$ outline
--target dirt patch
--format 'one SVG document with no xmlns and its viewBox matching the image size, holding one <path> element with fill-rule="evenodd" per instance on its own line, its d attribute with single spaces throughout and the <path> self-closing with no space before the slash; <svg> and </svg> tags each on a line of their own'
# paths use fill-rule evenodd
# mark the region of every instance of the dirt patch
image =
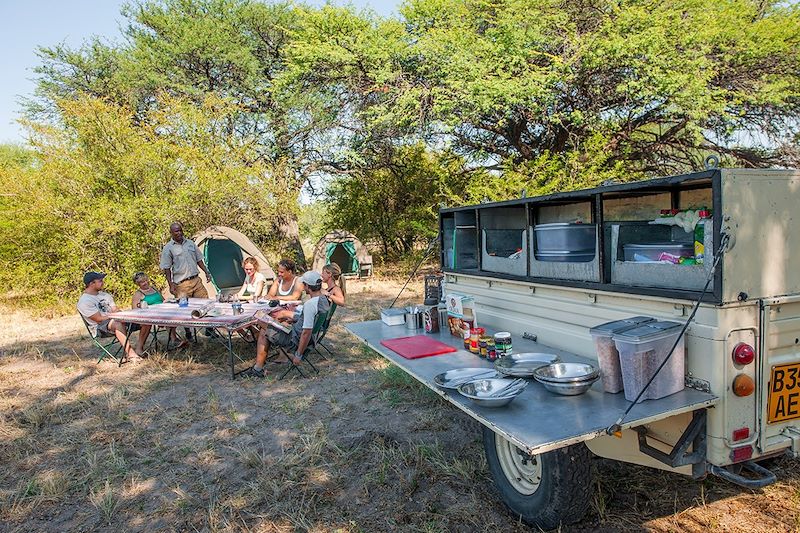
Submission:
<svg viewBox="0 0 800 533">
<path fill-rule="evenodd" d="M 20 311 L 2 309 L 0 332 L 0 531 L 417 531 L 527 531 L 498 498 L 487 469 L 478 424 L 359 344 L 340 327 L 345 322 L 375 318 L 400 289 L 399 281 L 350 282 L 349 307 L 338 312 L 327 340 L 336 357 L 320 362 L 318 377 L 277 381 L 274 373 L 264 381 L 230 380 L 221 348 L 204 340 L 182 353 L 156 354 L 144 365 L 118 367 L 110 362 L 96 363 L 96 355 L 77 316 L 37 320 Z M 751 492 L 712 478 L 703 481 L 596 458 L 592 510 L 582 522 L 561 531 L 800 531 L 800 466 L 797 461 L 776 460 L 770 465 L 780 481 L 762 490 Z M 422 289 L 418 282 L 405 292 L 406 301 L 420 301 Z M 240 341 L 240 351 L 252 354 L 252 347 Z"/>
</svg>

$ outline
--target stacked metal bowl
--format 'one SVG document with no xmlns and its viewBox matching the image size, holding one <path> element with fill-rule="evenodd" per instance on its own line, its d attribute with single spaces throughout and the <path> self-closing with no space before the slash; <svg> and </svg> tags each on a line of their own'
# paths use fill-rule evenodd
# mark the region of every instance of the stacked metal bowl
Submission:
<svg viewBox="0 0 800 533">
<path fill-rule="evenodd" d="M 545 387 L 548 391 L 562 395 L 573 396 L 582 394 L 589 390 L 594 382 L 598 380 L 600 376 L 598 369 L 589 364 L 579 363 L 568 363 L 560 362 L 537 368 L 534 372 L 534 378 Z"/>
</svg>

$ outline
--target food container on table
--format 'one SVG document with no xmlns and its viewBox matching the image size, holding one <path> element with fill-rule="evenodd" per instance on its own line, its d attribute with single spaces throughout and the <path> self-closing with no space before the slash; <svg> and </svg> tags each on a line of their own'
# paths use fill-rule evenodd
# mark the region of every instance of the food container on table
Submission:
<svg viewBox="0 0 800 533">
<path fill-rule="evenodd" d="M 635 316 L 598 325 L 589 330 L 593 339 L 598 360 L 604 391 L 610 393 L 617 393 L 623 390 L 623 383 L 620 365 L 619 353 L 612 338 L 614 334 L 629 330 L 641 324 L 654 321 L 653 317 L 641 316 Z"/>
<path fill-rule="evenodd" d="M 500 357 L 512 354 L 512 338 L 510 332 L 498 332 L 494 334 L 494 339 L 497 356 Z"/>
<path fill-rule="evenodd" d="M 410 306 L 405 308 L 405 321 L 406 329 L 412 330 L 421 329 L 424 327 L 424 312 L 423 308 L 416 306 Z"/>
<path fill-rule="evenodd" d="M 669 354 L 682 329 L 682 323 L 668 321 L 653 321 L 613 335 L 613 340 L 619 353 L 626 400 L 634 401 L 661 364 Z M 685 341 L 681 336 L 672 355 L 640 400 L 661 398 L 682 390 L 684 387 Z"/>
<path fill-rule="evenodd" d="M 666 242 L 661 242 L 659 243 L 653 243 L 623 244 L 624 258 L 625 262 L 636 261 L 634 262 L 661 261 L 667 256 L 676 257 L 693 257 L 694 253 L 694 243 Z"/>
<path fill-rule="evenodd" d="M 396 308 L 381 309 L 381 319 L 383 323 L 389 326 L 400 325 L 405 322 L 405 310 Z"/>
</svg>

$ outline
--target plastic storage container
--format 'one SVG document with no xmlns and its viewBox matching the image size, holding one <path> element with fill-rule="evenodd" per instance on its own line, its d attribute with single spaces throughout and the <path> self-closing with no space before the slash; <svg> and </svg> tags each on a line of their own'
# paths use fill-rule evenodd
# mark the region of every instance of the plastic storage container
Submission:
<svg viewBox="0 0 800 533">
<path fill-rule="evenodd" d="M 604 391 L 610 393 L 617 393 L 623 390 L 623 380 L 620 362 L 620 355 L 612 338 L 613 335 L 626 331 L 648 322 L 653 322 L 655 318 L 644 316 L 638 316 L 605 323 L 589 329 L 595 345 Z"/>
<path fill-rule="evenodd" d="M 406 311 L 403 309 L 393 308 L 381 309 L 381 319 L 384 324 L 391 326 L 397 325 L 401 325 L 405 323 L 405 315 Z"/>
<path fill-rule="evenodd" d="M 626 400 L 633 402 L 667 356 L 682 327 L 681 323 L 666 321 L 653 321 L 613 335 L 613 340 L 619 353 Z M 661 398 L 682 390 L 684 386 L 685 341 L 682 336 L 669 360 L 650 386 L 639 401 Z"/>
<path fill-rule="evenodd" d="M 655 243 L 623 244 L 624 260 L 640 262 L 645 261 L 660 261 L 665 260 L 665 256 L 682 257 L 692 257 L 694 254 L 694 243 L 662 242 L 664 243 Z"/>
</svg>

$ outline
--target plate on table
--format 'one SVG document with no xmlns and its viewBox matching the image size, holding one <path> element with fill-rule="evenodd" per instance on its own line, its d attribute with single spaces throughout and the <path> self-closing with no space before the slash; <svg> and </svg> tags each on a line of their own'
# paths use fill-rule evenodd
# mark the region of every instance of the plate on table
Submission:
<svg viewBox="0 0 800 533">
<path fill-rule="evenodd" d="M 555 363 L 560 362 L 560 358 L 556 354 L 540 353 L 519 353 L 501 357 L 495 361 L 495 367 L 498 372 L 506 376 L 517 377 L 533 377 L 535 369 Z"/>
<path fill-rule="evenodd" d="M 448 389 L 456 389 L 462 384 L 478 379 L 489 379 L 498 377 L 499 375 L 497 371 L 491 368 L 477 368 L 462 368 L 450 370 L 437 375 L 433 378 L 433 382 L 438 386 Z"/>
</svg>

